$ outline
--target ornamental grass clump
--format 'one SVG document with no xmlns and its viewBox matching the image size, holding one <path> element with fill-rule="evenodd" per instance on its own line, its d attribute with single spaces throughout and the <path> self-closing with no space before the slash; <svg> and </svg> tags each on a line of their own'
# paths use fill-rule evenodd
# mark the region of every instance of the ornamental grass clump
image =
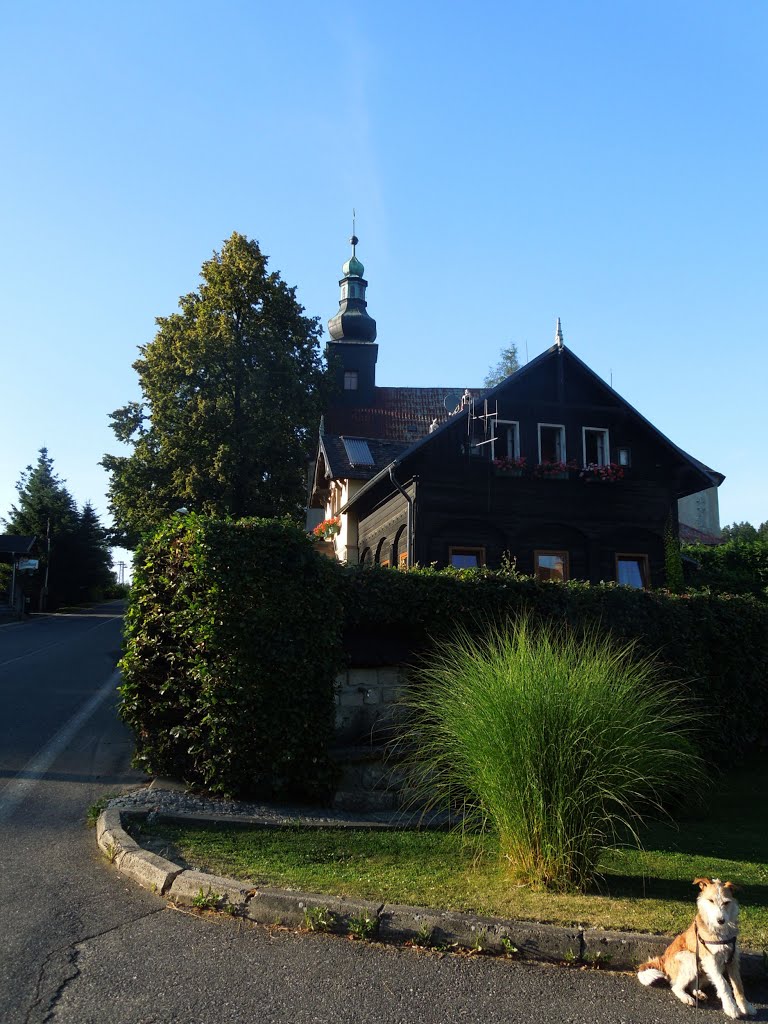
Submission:
<svg viewBox="0 0 768 1024">
<path fill-rule="evenodd" d="M 672 796 L 695 785 L 701 765 L 691 743 L 693 720 L 690 707 L 673 685 L 663 680 L 653 659 L 638 657 L 633 643 L 620 643 L 594 632 L 578 635 L 563 628 L 536 626 L 524 617 L 506 627 L 494 626 L 480 639 L 465 631 L 422 667 L 403 699 L 405 727 L 397 752 L 416 803 L 461 812 L 463 825 L 495 829 L 502 853 L 517 881 L 558 890 L 583 889 L 594 879 L 602 851 L 637 837 L 637 827 L 648 811 L 659 811 Z"/>
</svg>

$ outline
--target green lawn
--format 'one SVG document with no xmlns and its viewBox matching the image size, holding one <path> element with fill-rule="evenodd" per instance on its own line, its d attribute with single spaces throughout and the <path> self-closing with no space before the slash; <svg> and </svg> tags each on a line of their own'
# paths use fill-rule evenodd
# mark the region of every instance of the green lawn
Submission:
<svg viewBox="0 0 768 1024">
<path fill-rule="evenodd" d="M 545 893 L 510 883 L 493 836 L 467 837 L 437 832 L 390 832 L 293 828 L 285 830 L 156 826 L 142 828 L 197 868 L 265 884 L 400 903 L 469 911 L 486 915 L 674 934 L 689 924 L 693 913 L 695 892 L 691 879 L 708 874 L 742 884 L 742 936 L 745 947 L 768 950 L 768 767 L 729 774 L 705 796 L 701 806 L 678 816 L 678 826 L 654 826 L 643 833 L 643 851 L 621 850 L 604 855 L 601 882 L 585 895 Z"/>
</svg>

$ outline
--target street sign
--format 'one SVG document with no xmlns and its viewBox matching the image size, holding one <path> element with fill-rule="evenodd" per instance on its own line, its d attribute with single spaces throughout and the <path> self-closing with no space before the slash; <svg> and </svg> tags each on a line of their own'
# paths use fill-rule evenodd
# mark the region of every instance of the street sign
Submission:
<svg viewBox="0 0 768 1024">
<path fill-rule="evenodd" d="M 37 569 L 39 565 L 39 559 L 20 559 L 17 564 L 18 571 L 33 571 Z"/>
</svg>

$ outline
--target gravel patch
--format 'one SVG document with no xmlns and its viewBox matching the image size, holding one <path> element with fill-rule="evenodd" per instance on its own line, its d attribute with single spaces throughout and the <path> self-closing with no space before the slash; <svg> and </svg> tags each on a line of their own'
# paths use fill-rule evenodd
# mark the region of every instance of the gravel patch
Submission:
<svg viewBox="0 0 768 1024">
<path fill-rule="evenodd" d="M 171 788 L 163 788 L 163 783 L 156 780 L 148 787 L 144 787 L 111 799 L 107 806 L 127 810 L 154 812 L 158 814 L 209 815 L 213 817 L 228 817 L 251 818 L 254 822 L 281 825 L 309 823 L 328 826 L 361 824 L 386 825 L 403 827 L 427 823 L 417 814 L 406 814 L 401 811 L 344 811 L 328 808 L 275 804 L 263 802 L 246 802 L 195 794 L 173 784 Z M 442 821 L 433 815 L 428 824 L 437 825 Z"/>
</svg>

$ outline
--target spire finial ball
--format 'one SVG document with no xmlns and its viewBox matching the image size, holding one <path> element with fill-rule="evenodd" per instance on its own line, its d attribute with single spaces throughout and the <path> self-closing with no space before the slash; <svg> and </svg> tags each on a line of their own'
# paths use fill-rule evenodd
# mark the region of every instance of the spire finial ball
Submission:
<svg viewBox="0 0 768 1024">
<path fill-rule="evenodd" d="M 359 240 L 357 236 L 353 234 L 349 240 L 350 244 L 354 246 L 356 246 L 359 242 Z"/>
</svg>

